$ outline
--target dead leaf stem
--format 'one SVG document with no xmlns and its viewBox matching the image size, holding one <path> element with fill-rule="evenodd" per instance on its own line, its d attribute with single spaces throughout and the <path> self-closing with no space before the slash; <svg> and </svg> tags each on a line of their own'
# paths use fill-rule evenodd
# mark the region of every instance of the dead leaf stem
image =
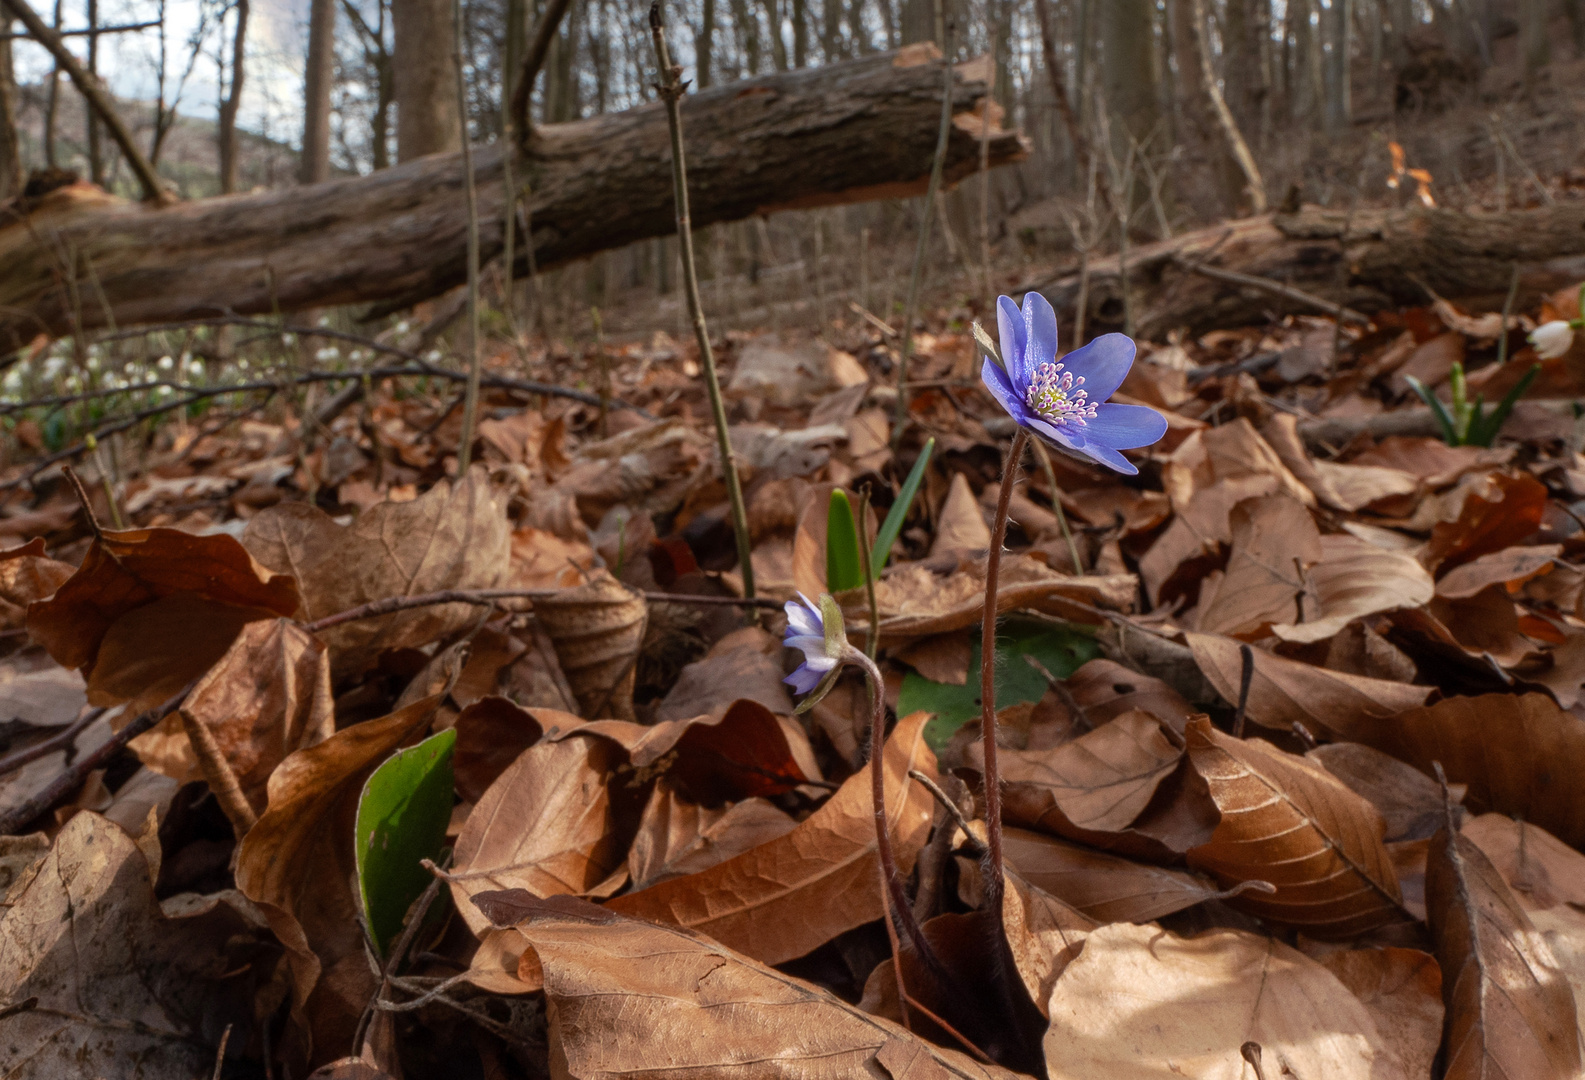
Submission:
<svg viewBox="0 0 1585 1080">
<path fill-rule="evenodd" d="M 177 712 L 208 784 L 233 828 L 239 842 L 257 822 L 257 817 L 243 792 L 235 772 L 226 758 L 208 725 L 192 715 L 184 708 L 179 708 Z"/>
</svg>

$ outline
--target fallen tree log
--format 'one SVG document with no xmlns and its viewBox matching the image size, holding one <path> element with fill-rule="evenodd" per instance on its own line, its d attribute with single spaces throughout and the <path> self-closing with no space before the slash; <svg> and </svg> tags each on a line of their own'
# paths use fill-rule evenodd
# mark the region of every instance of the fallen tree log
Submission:
<svg viewBox="0 0 1585 1080">
<path fill-rule="evenodd" d="M 1516 264 L 1520 268 L 1520 307 L 1533 304 L 1540 295 L 1585 280 L 1585 202 L 1565 202 L 1528 210 L 1478 214 L 1438 208 L 1342 211 L 1313 207 L 1228 222 L 1130 250 L 1126 262 L 1127 299 L 1137 335 L 1158 340 L 1179 327 L 1194 332 L 1263 322 L 1272 313 L 1332 313 L 1339 304 L 1363 313 L 1429 302 L 1426 288 L 1479 310 L 1500 310 Z M 1087 307 L 1090 333 L 1122 329 L 1125 309 L 1124 277 L 1115 256 L 1090 262 Z M 1054 305 L 1064 323 L 1070 322 L 1081 286 L 1078 273 L 1034 284 Z M 1261 278 L 1334 306 L 1329 312 L 1273 290 L 1195 272 L 1201 262 L 1207 267 Z"/>
<path fill-rule="evenodd" d="M 157 207 L 124 202 L 81 182 L 0 208 L 0 357 L 41 334 L 57 335 L 99 327 L 380 301 L 387 308 L 429 298 L 465 280 L 466 219 L 462 154 L 434 155 L 372 174 L 313 185 Z M 682 103 L 694 227 L 782 209 L 813 207 L 921 193 L 926 185 L 940 122 L 942 73 L 934 46 L 924 45 L 819 68 L 793 71 L 702 91 Z M 518 169 L 526 188 L 535 262 L 544 269 L 638 240 L 675 233 L 668 128 L 660 104 L 534 129 Z M 987 93 L 988 64 L 972 61 L 958 65 L 945 176 L 957 180 L 979 168 L 979 103 Z M 503 247 L 503 163 L 498 145 L 474 153 L 480 207 L 481 255 L 488 260 Z M 992 128 L 988 159 L 993 167 L 1023 158 L 1028 150 L 1020 134 Z"/>
</svg>

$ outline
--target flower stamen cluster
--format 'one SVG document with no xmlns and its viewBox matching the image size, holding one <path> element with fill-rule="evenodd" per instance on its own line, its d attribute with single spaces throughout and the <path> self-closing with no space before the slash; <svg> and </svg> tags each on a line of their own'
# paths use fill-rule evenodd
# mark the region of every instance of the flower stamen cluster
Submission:
<svg viewBox="0 0 1585 1080">
<path fill-rule="evenodd" d="M 1040 364 L 1035 368 L 1026 395 L 1026 403 L 1032 411 L 1057 426 L 1084 426 L 1085 421 L 1097 417 L 1097 405 L 1089 400 L 1088 392 L 1081 388 L 1085 380 L 1083 376 L 1076 376 L 1060 362 Z"/>
</svg>

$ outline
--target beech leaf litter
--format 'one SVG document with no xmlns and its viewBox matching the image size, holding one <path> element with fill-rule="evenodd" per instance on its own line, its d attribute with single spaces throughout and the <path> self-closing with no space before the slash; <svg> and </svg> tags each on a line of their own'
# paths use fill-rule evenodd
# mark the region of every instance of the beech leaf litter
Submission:
<svg viewBox="0 0 1585 1080">
<path fill-rule="evenodd" d="M 182 417 L 117 445 L 117 471 L 40 469 L 0 507 L 0 1075 L 7 1077 L 966 1077 L 1404 1080 L 1580 1077 L 1585 1063 L 1585 446 L 1577 413 L 1528 396 L 1489 442 L 1408 434 L 1373 420 L 1418 408 L 1439 354 L 1462 356 L 1474 385 L 1507 386 L 1490 321 L 1441 303 L 1342 326 L 1305 316 L 1158 345 L 1103 336 L 1063 367 L 1050 306 L 1035 293 L 989 312 L 1001 342 L 950 312 L 916 336 L 907 409 L 887 383 L 898 345 L 861 322 L 833 330 L 834 345 L 737 334 L 720 354 L 750 565 L 739 562 L 731 500 L 695 350 L 663 335 L 599 346 L 620 386 L 612 408 L 503 388 L 484 392 L 469 466 L 458 468 L 460 421 L 446 402 L 373 381 L 360 407 L 310 424 L 297 403 L 213 424 Z M 1325 341 L 1336 345 L 1326 365 L 1244 364 Z M 1527 371 L 1538 357 L 1515 328 L 1503 363 Z M 1567 289 L 1536 320 L 1573 317 Z M 35 469 L 25 447 L 3 479 Z M 1556 386 L 1568 356 L 1544 358 Z"/>
</svg>

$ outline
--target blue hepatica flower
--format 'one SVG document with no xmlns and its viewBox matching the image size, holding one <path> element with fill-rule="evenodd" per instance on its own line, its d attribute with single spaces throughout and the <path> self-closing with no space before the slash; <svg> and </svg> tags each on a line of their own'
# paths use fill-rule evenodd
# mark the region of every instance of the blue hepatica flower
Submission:
<svg viewBox="0 0 1585 1080">
<path fill-rule="evenodd" d="M 1136 344 L 1124 334 L 1108 333 L 1058 360 L 1057 355 L 1057 319 L 1051 304 L 1037 292 L 1026 293 L 1022 312 L 1009 296 L 998 297 L 999 344 L 1006 370 L 987 358 L 982 366 L 982 378 L 989 391 L 1016 422 L 1057 448 L 1132 476 L 1139 470 L 1118 451 L 1152 445 L 1166 433 L 1167 421 L 1161 414 L 1149 407 L 1107 403 L 1107 399 L 1119 388 L 1133 364 Z"/>
<path fill-rule="evenodd" d="M 808 694 L 838 666 L 839 659 L 827 652 L 827 634 L 820 610 L 800 592 L 798 601 L 788 601 L 784 608 L 787 618 L 784 646 L 801 650 L 805 656 L 805 661 L 783 681 L 793 687 L 795 694 Z"/>
</svg>

